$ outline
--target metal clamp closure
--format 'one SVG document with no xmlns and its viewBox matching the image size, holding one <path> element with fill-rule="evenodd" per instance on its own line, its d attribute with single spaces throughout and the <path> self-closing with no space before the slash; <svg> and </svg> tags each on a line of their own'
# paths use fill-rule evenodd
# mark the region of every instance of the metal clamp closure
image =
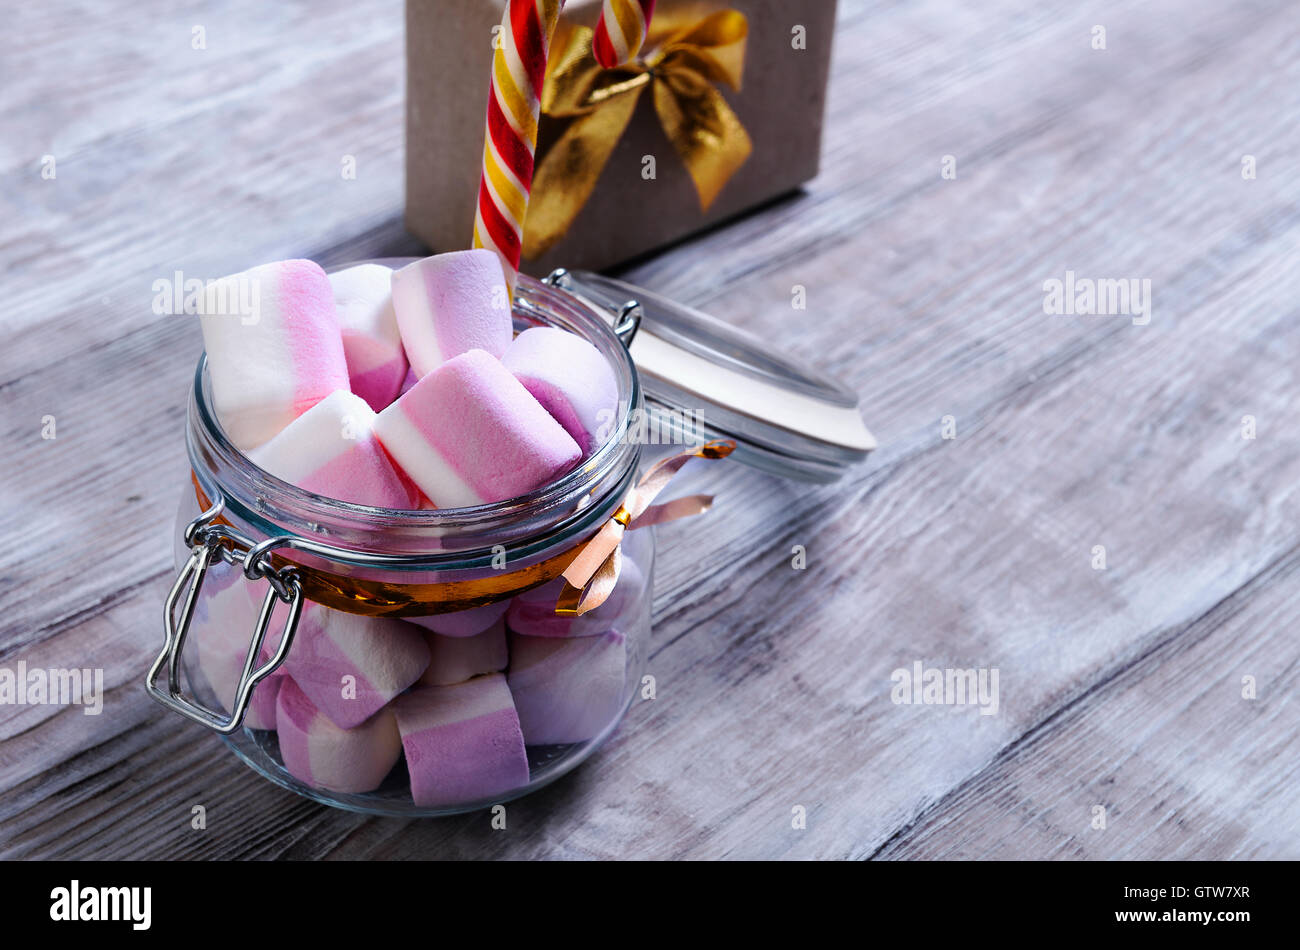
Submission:
<svg viewBox="0 0 1300 950">
<path fill-rule="evenodd" d="M 213 505 L 185 528 L 184 539 L 192 553 L 179 572 L 164 605 L 165 644 L 147 673 L 145 688 L 152 697 L 165 706 L 226 736 L 240 729 L 255 686 L 281 665 L 291 646 L 301 613 L 302 589 L 293 567 L 274 568 L 268 550 L 218 520 L 224 509 L 224 499 L 217 498 Z M 265 579 L 269 586 L 260 610 L 229 715 L 220 710 L 213 710 L 182 694 L 180 661 L 202 585 L 211 564 L 217 558 L 233 565 L 240 564 L 246 579 Z M 257 666 L 277 599 L 289 606 L 288 616 L 275 653 L 265 664 Z M 161 688 L 157 681 L 164 664 L 167 668 L 167 689 Z M 178 601 L 181 606 L 179 618 L 176 611 Z"/>
</svg>

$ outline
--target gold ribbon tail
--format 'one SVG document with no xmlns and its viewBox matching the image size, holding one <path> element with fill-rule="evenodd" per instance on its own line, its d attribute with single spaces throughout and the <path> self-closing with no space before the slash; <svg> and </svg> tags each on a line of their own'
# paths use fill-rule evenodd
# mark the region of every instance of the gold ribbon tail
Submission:
<svg viewBox="0 0 1300 950">
<path fill-rule="evenodd" d="M 705 513 L 712 507 L 713 495 L 692 495 L 679 498 L 660 504 L 650 506 L 629 525 L 630 529 L 651 526 Z"/>
<path fill-rule="evenodd" d="M 652 503 L 682 466 L 694 458 L 720 459 L 730 455 L 737 445 L 731 440 L 714 440 L 670 456 L 653 466 L 629 492 L 621 506 L 585 545 L 561 575 L 566 583 L 557 601 L 556 614 L 572 616 L 582 615 L 604 603 L 612 592 L 620 574 L 622 561 L 621 542 L 626 531 L 702 514 L 712 506 L 712 495 L 691 495 L 656 505 Z"/>
</svg>

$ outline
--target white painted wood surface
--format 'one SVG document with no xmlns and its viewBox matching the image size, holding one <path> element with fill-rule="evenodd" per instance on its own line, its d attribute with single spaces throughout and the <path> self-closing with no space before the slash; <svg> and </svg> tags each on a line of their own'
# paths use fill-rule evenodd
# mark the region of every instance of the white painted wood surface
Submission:
<svg viewBox="0 0 1300 950">
<path fill-rule="evenodd" d="M 881 449 L 840 484 L 812 490 L 733 466 L 702 467 L 688 487 L 720 496 L 707 520 L 661 528 L 652 666 L 659 698 L 636 706 L 616 738 L 573 776 L 509 807 L 509 831 L 492 832 L 484 815 L 413 823 L 326 810 L 257 779 L 211 737 L 145 697 L 140 676 L 160 641 L 174 506 L 185 475 L 181 406 L 200 340 L 191 321 L 151 313 L 152 280 L 173 274 L 213 277 L 265 260 L 304 255 L 326 263 L 420 250 L 402 230 L 401 4 L 31 4 L 15 8 L 0 44 L 7 79 L 0 103 L 0 243 L 5 292 L 0 335 L 0 665 L 102 666 L 109 691 L 103 716 L 46 706 L 0 706 L 0 855 L 11 857 L 1300 857 L 1300 602 L 1300 379 L 1300 8 L 1284 0 L 949 4 L 841 2 L 822 174 L 803 192 L 630 268 L 625 276 L 761 332 L 778 348 L 816 361 L 860 392 Z M 999 669 L 1000 712 L 891 703 L 891 671 L 912 665 Z M 1042 283 L 1071 269 L 1081 276 L 1151 279 L 1153 318 L 1044 315 Z M 208 829 L 190 830 L 193 805 L 206 806 Z M 807 287 L 808 310 L 790 308 L 793 286 Z M 807 570 L 790 568 L 792 546 L 807 547 Z M 356 180 L 339 175 L 343 155 L 356 156 Z M 43 416 L 56 417 L 57 439 L 41 439 Z M 1092 49 L 1093 26 L 1106 27 L 1106 50 Z M 1254 416 L 1258 438 L 1242 439 L 1242 417 Z M 943 156 L 956 158 L 957 178 L 940 177 Z M 1106 547 L 1107 569 L 1093 570 L 1094 545 Z M 807 809 L 807 829 L 791 828 L 794 807 Z"/>
</svg>

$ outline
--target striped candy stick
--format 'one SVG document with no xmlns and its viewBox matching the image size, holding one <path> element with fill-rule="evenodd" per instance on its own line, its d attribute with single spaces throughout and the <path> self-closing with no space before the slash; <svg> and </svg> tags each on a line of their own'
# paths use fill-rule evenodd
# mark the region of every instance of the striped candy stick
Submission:
<svg viewBox="0 0 1300 950">
<path fill-rule="evenodd" d="M 602 12 L 593 38 L 593 53 L 598 64 L 607 69 L 622 65 L 637 55 L 644 41 L 653 12 L 655 0 L 603 0 Z"/>
<path fill-rule="evenodd" d="M 508 0 L 502 24 L 501 42 L 494 55 L 480 183 L 472 245 L 493 250 L 501 260 L 512 293 L 521 255 L 523 228 L 532 181 L 540 103 L 550 43 L 564 0 Z M 597 61 L 606 68 L 626 62 L 640 50 L 655 0 L 605 0 L 593 42 Z"/>
<path fill-rule="evenodd" d="M 488 105 L 481 177 L 473 236 L 473 246 L 491 249 L 500 257 L 512 292 L 521 254 L 523 226 L 531 186 L 542 89 L 550 43 L 563 0 L 508 0 L 502 23 L 500 42 L 494 55 Z"/>
</svg>

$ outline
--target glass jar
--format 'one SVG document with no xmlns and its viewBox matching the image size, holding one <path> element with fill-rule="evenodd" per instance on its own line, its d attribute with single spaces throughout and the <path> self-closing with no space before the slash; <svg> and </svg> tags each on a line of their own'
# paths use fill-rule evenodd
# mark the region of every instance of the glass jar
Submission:
<svg viewBox="0 0 1300 950">
<path fill-rule="evenodd" d="M 619 383 L 619 420 L 603 443 L 573 471 L 526 496 L 471 508 L 413 511 L 375 509 L 317 496 L 273 477 L 250 462 L 225 436 L 213 412 L 205 358 L 198 363 L 188 407 L 187 443 L 193 481 L 184 488 L 176 526 L 178 579 L 168 603 L 168 644 L 150 672 L 150 692 L 173 709 L 214 729 L 251 769 L 294 792 L 331 805 L 368 813 L 409 816 L 451 814 L 509 800 L 551 782 L 583 761 L 615 729 L 638 690 L 648 647 L 654 552 L 653 530 L 627 531 L 622 542 L 620 578 L 606 603 L 579 617 L 555 614 L 561 572 L 582 544 L 617 513 L 636 476 L 642 448 L 626 431 L 643 404 L 638 379 L 622 339 L 608 321 L 570 295 L 521 275 L 514 304 L 515 327 L 557 326 L 589 340 L 608 360 Z M 314 684 L 317 690 L 339 690 L 305 723 L 295 713 L 276 660 L 291 668 L 297 652 L 310 652 L 339 682 Z M 402 701 L 426 682 L 404 685 L 419 657 L 419 642 L 447 660 L 441 678 L 472 674 L 465 684 L 431 683 L 432 708 L 418 709 Z M 406 710 L 400 739 L 414 744 L 399 754 L 388 708 Z M 298 640 L 280 648 L 292 614 Z M 412 747 L 423 757 L 414 778 L 407 760 Z M 382 708 L 358 724 L 352 721 L 378 702 Z M 277 713 L 287 734 L 283 748 L 275 727 Z M 177 688 L 182 672 L 191 695 Z M 510 661 L 500 654 L 508 636 Z"/>
<path fill-rule="evenodd" d="M 166 643 L 147 673 L 146 688 L 159 703 L 216 731 L 253 770 L 292 791 L 333 806 L 369 813 L 405 816 L 453 814 L 509 800 L 549 783 L 579 764 L 611 734 L 637 694 L 648 651 L 654 559 L 654 532 L 630 520 L 648 500 L 636 478 L 644 444 L 688 443 L 688 454 L 719 458 L 734 448 L 737 460 L 779 476 L 830 483 L 875 447 L 852 390 L 774 351 L 772 345 L 686 306 L 601 275 L 559 269 L 542 282 L 519 275 L 513 309 L 516 330 L 551 325 L 578 334 L 604 354 L 618 380 L 619 412 L 602 444 L 573 471 L 525 496 L 473 508 L 409 511 L 368 508 L 314 495 L 261 471 L 228 441 L 214 415 L 204 359 L 198 363 L 189 402 L 186 437 L 193 478 L 183 491 L 176 527 L 178 576 L 165 605 Z M 602 566 L 599 585 L 618 575 L 609 599 L 581 617 L 560 610 L 561 574 L 591 539 L 608 540 L 611 529 L 623 539 Z M 653 468 L 645 480 L 663 487 L 663 472 Z M 701 510 L 679 498 L 677 514 Z"/>
</svg>

